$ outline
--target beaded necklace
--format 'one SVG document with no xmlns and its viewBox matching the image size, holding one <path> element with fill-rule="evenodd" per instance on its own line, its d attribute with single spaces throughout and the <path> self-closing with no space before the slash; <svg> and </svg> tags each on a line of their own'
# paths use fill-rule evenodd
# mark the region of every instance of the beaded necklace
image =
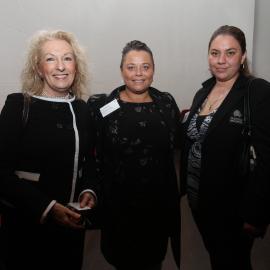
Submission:
<svg viewBox="0 0 270 270">
<path fill-rule="evenodd" d="M 50 95 L 46 92 L 48 91 L 43 90 L 40 96 L 47 98 L 60 99 L 69 99 L 71 98 L 71 94 L 69 92 L 64 96 L 58 96 Z"/>
</svg>

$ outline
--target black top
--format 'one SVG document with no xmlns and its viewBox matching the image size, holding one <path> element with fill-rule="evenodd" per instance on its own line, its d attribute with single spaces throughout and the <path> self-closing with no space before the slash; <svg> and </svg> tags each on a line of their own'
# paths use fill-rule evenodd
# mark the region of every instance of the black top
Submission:
<svg viewBox="0 0 270 270">
<path fill-rule="evenodd" d="M 269 179 L 270 175 L 270 147 L 270 124 L 269 120 L 270 116 L 269 110 L 270 98 L 270 86 L 269 82 L 258 78 L 252 82 L 250 95 L 251 111 L 252 135 L 252 142 L 255 148 L 257 155 L 257 166 L 255 172 L 250 175 L 250 179 L 244 179 L 239 176 L 237 164 L 240 156 L 239 151 L 239 146 L 243 139 L 242 132 L 243 128 L 244 100 L 250 78 L 240 75 L 234 84 L 231 90 L 215 114 L 207 130 L 201 145 L 201 155 L 200 180 L 198 210 L 202 215 L 204 219 L 211 223 L 217 220 L 241 220 L 256 225 L 267 224 L 270 219 L 269 213 L 270 205 L 270 183 Z M 215 78 L 209 78 L 195 96 L 187 120 L 183 125 L 185 134 L 192 119 L 216 83 Z M 188 161 L 188 154 L 193 142 L 187 135 L 183 141 L 183 149 L 181 157 L 181 191 L 185 192 L 186 188 Z"/>
<path fill-rule="evenodd" d="M 83 230 L 72 230 L 56 224 L 48 218 L 44 224 L 40 225 L 40 218 L 52 200 L 56 200 L 65 205 L 72 200 L 77 201 L 79 193 L 83 190 L 90 187 L 86 178 L 80 176 L 86 149 L 91 154 L 89 143 L 89 130 L 87 118 L 87 107 L 84 101 L 73 98 L 66 100 L 51 99 L 39 97 L 31 97 L 26 125 L 23 124 L 22 116 L 24 95 L 18 93 L 9 95 L 1 113 L 0 121 L 0 197 L 13 205 L 3 213 L 2 227 L 5 237 L 5 249 L 8 266 L 19 263 L 21 268 L 33 269 L 37 260 L 41 268 L 52 269 L 53 265 L 60 265 L 66 268 L 81 269 L 84 234 Z M 38 178 L 34 181 L 26 176 L 21 179 L 18 178 L 16 171 L 38 174 Z M 71 258 L 66 261 L 66 256 Z M 65 255 L 59 255 L 59 252 Z"/>
<path fill-rule="evenodd" d="M 143 211 L 161 203 L 159 199 L 162 195 L 160 193 L 168 184 L 164 176 L 167 172 L 163 168 L 162 164 L 167 163 L 167 158 L 170 153 L 169 144 L 169 136 L 168 129 L 157 108 L 154 103 L 132 103 L 120 102 L 122 113 L 120 117 L 113 122 L 108 131 L 106 138 L 106 154 L 111 156 L 111 163 L 113 163 L 114 171 L 116 175 L 111 192 L 118 196 L 119 202 L 124 204 L 120 208 L 126 207 L 139 208 Z M 149 200 L 149 194 L 151 194 L 151 200 Z"/>
<path fill-rule="evenodd" d="M 91 111 L 91 118 L 95 121 L 97 128 L 97 156 L 100 162 L 101 182 L 101 197 L 104 214 L 104 222 L 102 230 L 102 250 L 107 260 L 115 265 L 135 263 L 159 263 L 163 258 L 166 251 L 168 237 L 180 230 L 180 216 L 178 191 L 173 159 L 173 154 L 177 144 L 180 121 L 178 108 L 172 96 L 167 93 L 163 93 L 151 88 L 153 102 L 145 103 L 134 103 L 124 102 L 119 99 L 119 92 L 125 88 L 120 86 L 107 97 L 97 95 L 90 98 L 88 104 Z M 118 100 L 120 108 L 103 118 L 98 109 L 116 98 Z"/>
<path fill-rule="evenodd" d="M 9 200 L 14 204 L 29 213 L 33 213 L 33 218 L 39 219 L 51 200 L 57 200 L 64 204 L 70 201 L 72 186 L 76 187 L 76 197 L 72 196 L 76 201 L 79 192 L 88 185 L 80 186 L 80 181 L 77 176 L 82 167 L 82 161 L 85 149 L 88 143 L 87 139 L 88 125 L 86 117 L 87 108 L 84 102 L 80 100 L 70 100 L 65 102 L 54 100 L 43 100 L 38 98 L 32 97 L 30 103 L 29 114 L 26 125 L 27 126 L 23 126 L 22 116 L 23 102 L 23 94 L 12 94 L 7 97 L 5 105 L 1 113 L 0 122 L 0 144 L 1 160 L 0 164 L 1 184 L 1 195 Z M 14 171 L 25 171 L 40 174 L 39 181 L 19 181 Z M 27 203 L 30 199 L 31 204 Z"/>
</svg>

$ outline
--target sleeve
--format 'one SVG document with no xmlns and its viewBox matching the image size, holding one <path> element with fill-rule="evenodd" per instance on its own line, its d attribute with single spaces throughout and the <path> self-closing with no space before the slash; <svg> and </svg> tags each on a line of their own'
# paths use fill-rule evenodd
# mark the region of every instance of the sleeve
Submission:
<svg viewBox="0 0 270 270">
<path fill-rule="evenodd" d="M 255 149 L 257 159 L 255 171 L 253 172 L 248 180 L 247 189 L 245 193 L 243 204 L 243 216 L 245 221 L 253 225 L 258 226 L 269 224 L 270 218 L 270 119 L 270 112 L 269 108 L 270 104 L 270 83 L 261 79 L 256 79 L 251 89 L 250 99 L 251 106 L 252 142 Z"/>
<path fill-rule="evenodd" d="M 181 142 L 182 140 L 182 136 L 183 132 L 182 131 L 181 118 L 181 114 L 178 106 L 174 98 L 170 93 L 166 93 L 167 96 L 172 106 L 172 116 L 174 128 L 175 138 L 175 149 L 178 150 L 180 149 Z"/>
<path fill-rule="evenodd" d="M 51 201 L 50 199 L 46 197 L 30 184 L 20 179 L 15 175 L 16 165 L 18 162 L 20 154 L 20 145 L 23 132 L 22 114 L 23 106 L 23 94 L 12 94 L 8 96 L 0 116 L 0 194 L 1 201 L 9 202 L 7 204 L 27 213 L 28 215 L 39 221 L 43 213 Z"/>
<path fill-rule="evenodd" d="M 101 131 L 102 119 L 100 118 L 101 114 L 99 112 L 99 108 L 103 106 L 106 96 L 105 94 L 100 94 L 98 95 L 94 95 L 89 98 L 87 102 L 87 107 L 88 133 L 89 134 L 88 141 L 88 149 L 86 155 L 84 167 L 83 171 L 84 173 L 84 178 L 87 179 L 85 188 L 90 189 L 94 192 L 98 199 L 100 196 L 100 160 L 97 154 L 100 143 L 101 137 Z"/>
<path fill-rule="evenodd" d="M 87 142 L 85 153 L 85 158 L 83 166 L 83 181 L 84 185 L 81 188 L 82 192 L 89 191 L 93 193 L 95 197 L 98 197 L 98 179 L 95 156 L 95 145 L 96 129 L 94 125 L 90 116 L 90 112 L 88 110 L 87 114 L 88 124 L 88 134 Z"/>
</svg>

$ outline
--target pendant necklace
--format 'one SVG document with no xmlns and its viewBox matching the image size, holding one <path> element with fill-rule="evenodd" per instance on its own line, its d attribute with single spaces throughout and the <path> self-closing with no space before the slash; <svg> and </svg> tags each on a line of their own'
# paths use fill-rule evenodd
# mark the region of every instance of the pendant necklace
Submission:
<svg viewBox="0 0 270 270">
<path fill-rule="evenodd" d="M 224 94 L 223 94 L 220 96 L 211 103 L 209 102 L 208 97 L 206 98 L 205 103 L 205 107 L 206 107 L 208 111 L 212 111 L 212 108 L 213 110 L 215 104 L 224 97 Z"/>
</svg>

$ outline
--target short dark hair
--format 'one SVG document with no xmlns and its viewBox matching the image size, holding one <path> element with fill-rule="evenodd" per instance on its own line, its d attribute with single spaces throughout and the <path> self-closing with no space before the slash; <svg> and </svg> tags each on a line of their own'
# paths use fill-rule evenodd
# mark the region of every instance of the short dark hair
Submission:
<svg viewBox="0 0 270 270">
<path fill-rule="evenodd" d="M 153 54 L 150 48 L 144 43 L 138 40 L 135 40 L 128 42 L 124 48 L 123 48 L 122 52 L 122 56 L 120 66 L 121 70 L 122 69 L 125 56 L 131 51 L 135 50 L 136 51 L 144 51 L 150 54 L 150 55 L 154 66 L 154 63 Z"/>
<path fill-rule="evenodd" d="M 239 44 L 241 48 L 242 54 L 246 53 L 246 40 L 244 32 L 239 28 L 234 26 L 225 25 L 221 26 L 216 30 L 215 30 L 210 39 L 208 46 L 208 52 L 213 41 L 217 36 L 222 35 L 228 35 L 233 37 Z M 247 76 L 251 74 L 250 73 L 248 66 L 248 62 L 247 57 L 244 62 L 241 66 L 240 72 Z"/>
</svg>

